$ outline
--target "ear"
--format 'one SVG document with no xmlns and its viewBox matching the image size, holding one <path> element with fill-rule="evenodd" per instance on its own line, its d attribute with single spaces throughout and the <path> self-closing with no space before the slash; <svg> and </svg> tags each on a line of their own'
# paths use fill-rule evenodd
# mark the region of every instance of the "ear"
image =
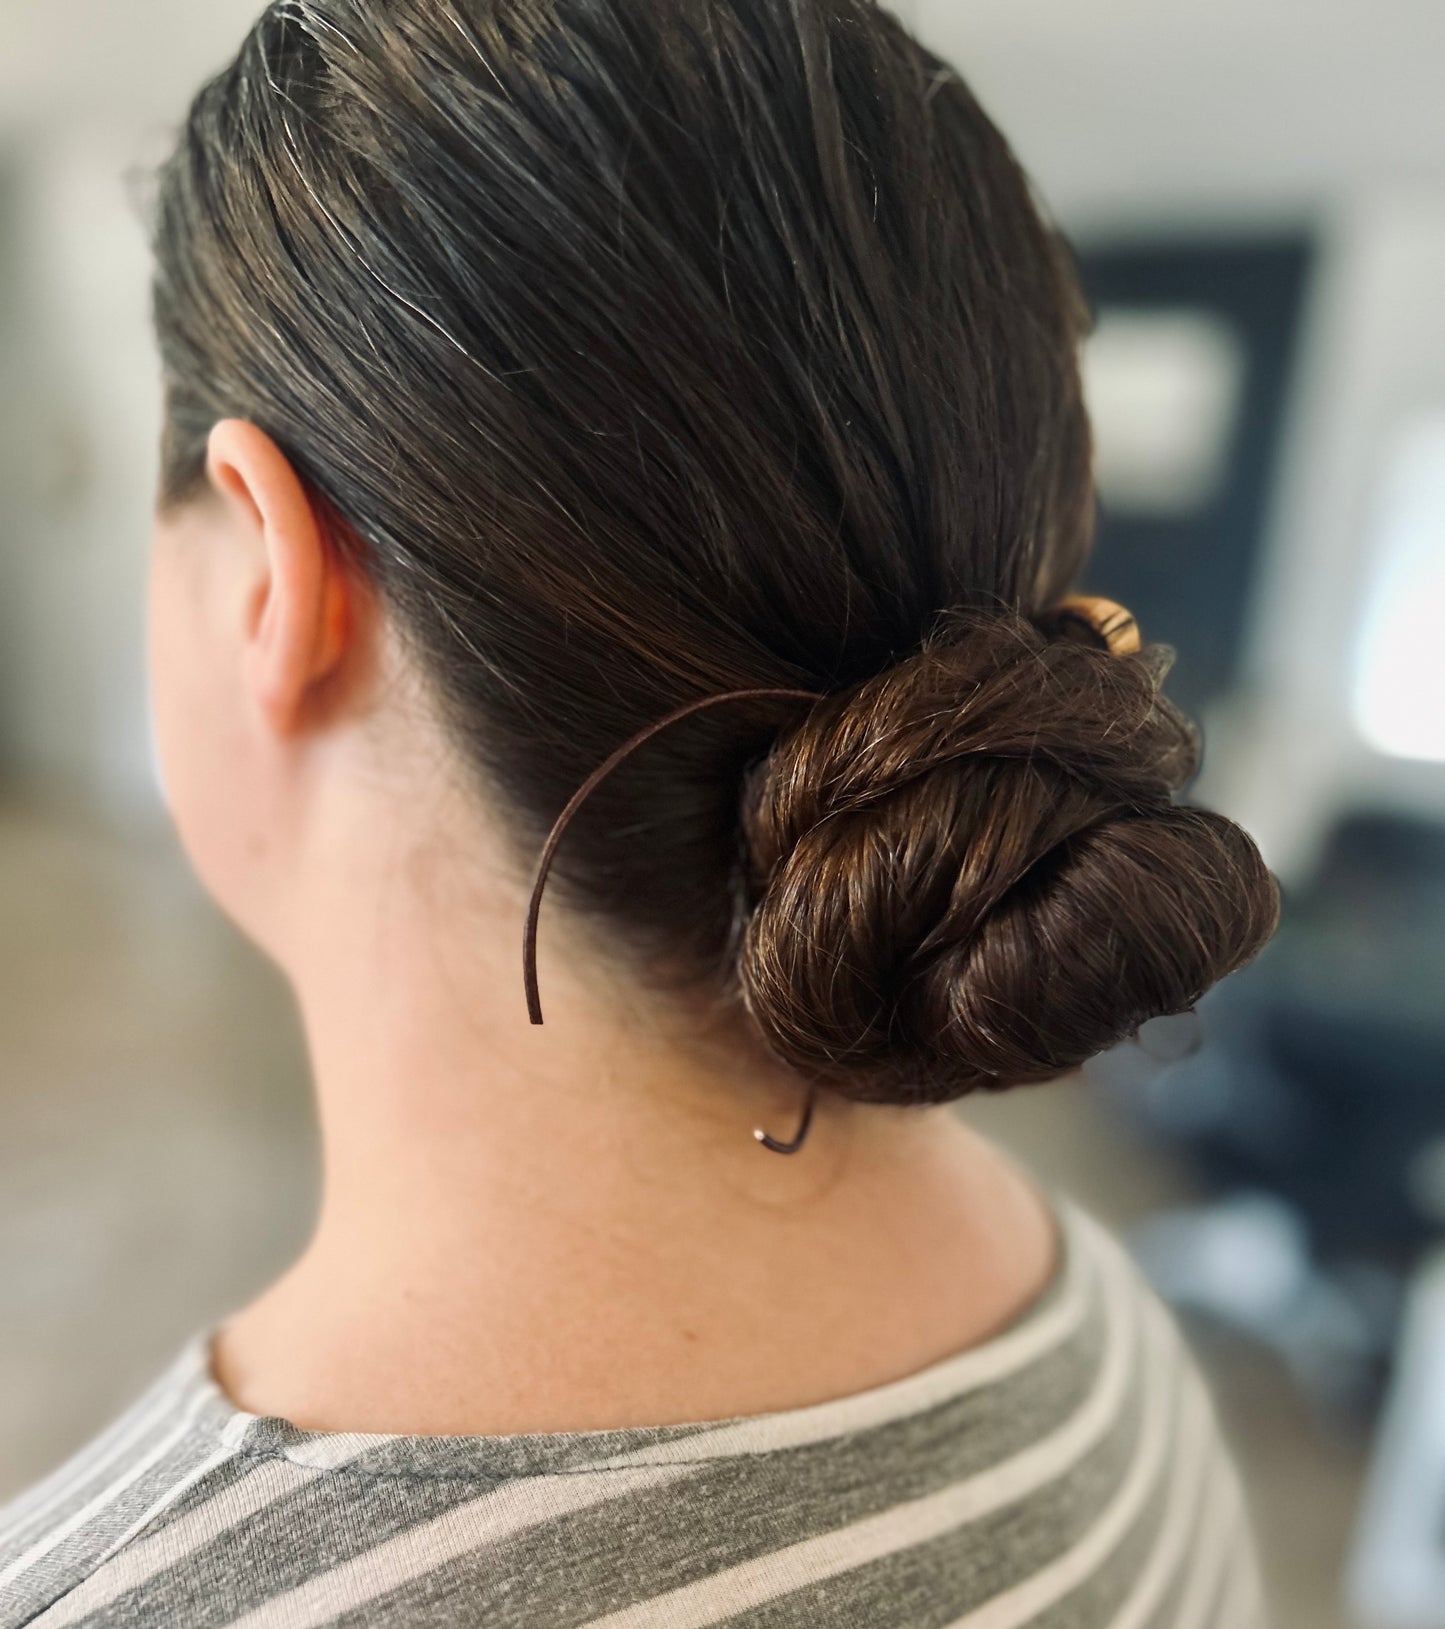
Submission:
<svg viewBox="0 0 1445 1629">
<path fill-rule="evenodd" d="M 240 419 L 225 419 L 213 426 L 208 439 L 207 467 L 211 483 L 228 510 L 228 520 L 254 543 L 246 590 L 244 634 L 248 676 L 263 713 L 278 734 L 290 734 L 301 726 L 312 690 L 334 670 L 345 651 L 352 622 L 348 585 L 340 560 L 298 475 L 274 441 L 256 425 Z"/>
</svg>

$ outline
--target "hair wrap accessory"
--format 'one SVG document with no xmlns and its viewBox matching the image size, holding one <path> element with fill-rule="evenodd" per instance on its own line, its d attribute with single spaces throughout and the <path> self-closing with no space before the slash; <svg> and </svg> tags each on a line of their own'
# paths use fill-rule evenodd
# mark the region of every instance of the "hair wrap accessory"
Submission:
<svg viewBox="0 0 1445 1629">
<path fill-rule="evenodd" d="M 1068 597 L 1056 603 L 1045 615 L 1049 623 L 1082 625 L 1103 640 L 1113 655 L 1132 655 L 1142 647 L 1138 624 L 1132 613 L 1116 602 L 1099 596 L 1076 595 Z"/>
<path fill-rule="evenodd" d="M 815 701 L 822 699 L 822 693 L 792 688 L 761 687 L 740 689 L 699 698 L 676 709 L 634 733 L 595 768 L 572 795 L 556 819 L 539 855 L 524 928 L 523 945 L 523 979 L 530 1022 L 535 1025 L 543 1023 L 536 970 L 536 940 L 542 890 L 562 835 L 569 821 L 596 786 L 634 750 L 675 722 L 714 706 L 733 700 L 770 698 Z M 794 1153 L 800 1148 L 808 1130 L 816 1100 L 817 1087 L 811 1084 L 800 1126 L 792 1142 L 783 1143 L 756 1127 L 753 1136 L 767 1148 L 780 1153 Z"/>
</svg>

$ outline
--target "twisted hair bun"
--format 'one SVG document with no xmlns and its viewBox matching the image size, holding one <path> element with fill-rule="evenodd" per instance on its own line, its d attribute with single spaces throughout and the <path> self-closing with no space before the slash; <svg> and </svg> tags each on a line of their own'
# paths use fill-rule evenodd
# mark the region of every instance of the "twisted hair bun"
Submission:
<svg viewBox="0 0 1445 1629">
<path fill-rule="evenodd" d="M 748 779 L 743 806 L 749 912 L 738 958 L 742 999 L 767 1046 L 785 1061 L 856 1101 L 921 1104 L 1056 1076 L 1133 1034 L 1147 1018 L 1189 1010 L 1209 986 L 1250 959 L 1275 930 L 1278 887 L 1250 836 L 1223 815 L 1172 801 L 1199 764 L 1198 730 L 1159 690 L 1175 652 L 1157 643 L 1123 657 L 1006 613 L 956 613 L 917 652 L 854 690 L 827 697 L 782 735 Z"/>
</svg>

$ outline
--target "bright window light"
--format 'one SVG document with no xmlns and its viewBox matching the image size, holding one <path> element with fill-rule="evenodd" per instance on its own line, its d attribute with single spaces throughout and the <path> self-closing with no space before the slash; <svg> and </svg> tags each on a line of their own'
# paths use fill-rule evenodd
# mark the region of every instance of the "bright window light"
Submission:
<svg viewBox="0 0 1445 1629">
<path fill-rule="evenodd" d="M 1409 422 L 1398 437 L 1386 467 L 1377 521 L 1376 574 L 1366 599 L 1355 668 L 1353 711 L 1358 728 L 1371 747 L 1392 756 L 1445 762 L 1445 653 L 1442 649 L 1442 609 L 1445 605 L 1445 408 Z"/>
<path fill-rule="evenodd" d="M 1192 513 L 1209 502 L 1224 477 L 1243 388 L 1246 358 L 1239 334 L 1229 322 L 1206 310 L 1183 307 L 1158 311 L 1104 307 L 1081 352 L 1083 383 L 1096 441 L 1094 471 L 1102 502 L 1111 509 L 1160 516 Z"/>
</svg>

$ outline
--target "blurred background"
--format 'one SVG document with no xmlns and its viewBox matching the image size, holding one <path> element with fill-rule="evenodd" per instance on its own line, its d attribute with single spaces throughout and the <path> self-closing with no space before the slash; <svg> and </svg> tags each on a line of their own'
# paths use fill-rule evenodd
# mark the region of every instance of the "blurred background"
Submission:
<svg viewBox="0 0 1445 1629">
<path fill-rule="evenodd" d="M 1245 1468 L 1282 1629 L 1441 1629 L 1445 1621 L 1445 615 L 1445 8 L 1436 0 L 1090 0 L 916 0 L 897 9 L 971 81 L 1074 243 L 1098 321 L 1085 360 L 1098 438 L 1102 525 L 1087 589 L 1121 600 L 1179 654 L 1169 687 L 1204 724 L 1205 767 L 1188 795 L 1245 823 L 1285 887 L 1283 926 L 1269 949 L 1184 1018 L 1159 1022 L 1073 1080 L 960 1109 L 1114 1224 L 1186 1322 Z M 236 46 L 257 0 L 0 0 L 0 1499 L 39 1476 L 98 1429 L 193 1329 L 254 1295 L 299 1249 L 312 1213 L 315 1143 L 299 1029 L 286 987 L 219 915 L 188 871 L 164 816 L 151 752 L 143 657 L 145 571 L 159 400 L 146 314 L 146 250 L 126 175 L 159 159 L 190 93 Z"/>
</svg>

